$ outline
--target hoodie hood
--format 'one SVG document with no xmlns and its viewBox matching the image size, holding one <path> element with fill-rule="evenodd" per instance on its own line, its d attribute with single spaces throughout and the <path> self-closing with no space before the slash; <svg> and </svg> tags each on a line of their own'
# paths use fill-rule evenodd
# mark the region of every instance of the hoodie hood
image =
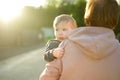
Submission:
<svg viewBox="0 0 120 80">
<path fill-rule="evenodd" d="M 117 48 L 118 42 L 119 41 L 115 39 L 115 36 L 113 30 L 107 28 L 99 27 L 81 27 L 79 28 L 78 28 L 74 30 L 73 30 L 69 33 L 68 34 L 68 39 L 78 45 L 79 45 L 80 49 L 81 47 L 83 51 L 82 52 L 91 58 L 96 59 L 101 59 L 105 57 L 110 55 L 110 54 L 114 53 L 114 52 Z"/>
</svg>

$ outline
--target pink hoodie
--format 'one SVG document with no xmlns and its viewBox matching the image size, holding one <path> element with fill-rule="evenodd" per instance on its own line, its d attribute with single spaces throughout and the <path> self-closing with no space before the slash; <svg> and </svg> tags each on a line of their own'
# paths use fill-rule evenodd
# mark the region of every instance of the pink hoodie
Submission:
<svg viewBox="0 0 120 80">
<path fill-rule="evenodd" d="M 115 36 L 113 30 L 107 28 L 99 27 L 80 27 L 82 28 L 78 28 L 72 31 L 68 34 L 68 39 L 67 39 L 61 43 L 59 47 L 64 47 L 65 51 L 65 53 L 62 59 L 57 59 L 47 64 L 45 69 L 41 75 L 40 78 L 40 80 L 120 80 L 120 45 L 118 41 L 118 40 L 115 39 Z"/>
</svg>

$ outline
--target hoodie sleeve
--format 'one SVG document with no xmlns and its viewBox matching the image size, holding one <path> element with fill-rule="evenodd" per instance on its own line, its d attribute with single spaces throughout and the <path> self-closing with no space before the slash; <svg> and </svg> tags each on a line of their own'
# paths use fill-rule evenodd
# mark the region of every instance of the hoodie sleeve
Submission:
<svg viewBox="0 0 120 80">
<path fill-rule="evenodd" d="M 39 80 L 59 80 L 62 70 L 62 63 L 60 59 L 55 59 L 54 61 L 50 62 L 47 64 L 46 65 L 44 71 L 41 73 L 40 78 Z"/>
</svg>

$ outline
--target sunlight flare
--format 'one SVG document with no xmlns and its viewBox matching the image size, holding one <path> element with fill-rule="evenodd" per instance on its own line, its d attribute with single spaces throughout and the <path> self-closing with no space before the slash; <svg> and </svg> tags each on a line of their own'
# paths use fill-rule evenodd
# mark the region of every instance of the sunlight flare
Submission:
<svg viewBox="0 0 120 80">
<path fill-rule="evenodd" d="M 6 22 L 10 21 L 18 16 L 22 13 L 22 8 L 25 6 L 32 6 L 36 7 L 43 6 L 45 4 L 45 0 L 0 0 L 0 19 Z"/>
</svg>

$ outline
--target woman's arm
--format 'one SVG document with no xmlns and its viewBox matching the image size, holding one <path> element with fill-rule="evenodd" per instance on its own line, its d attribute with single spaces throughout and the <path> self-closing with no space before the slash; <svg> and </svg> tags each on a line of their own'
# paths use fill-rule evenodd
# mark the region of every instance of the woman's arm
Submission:
<svg viewBox="0 0 120 80">
<path fill-rule="evenodd" d="M 62 68 L 62 64 L 61 59 L 55 59 L 54 61 L 50 62 L 47 64 L 46 65 L 46 66 L 43 72 L 41 73 L 40 78 L 39 80 L 59 80 L 60 76 L 61 76 Z"/>
</svg>

